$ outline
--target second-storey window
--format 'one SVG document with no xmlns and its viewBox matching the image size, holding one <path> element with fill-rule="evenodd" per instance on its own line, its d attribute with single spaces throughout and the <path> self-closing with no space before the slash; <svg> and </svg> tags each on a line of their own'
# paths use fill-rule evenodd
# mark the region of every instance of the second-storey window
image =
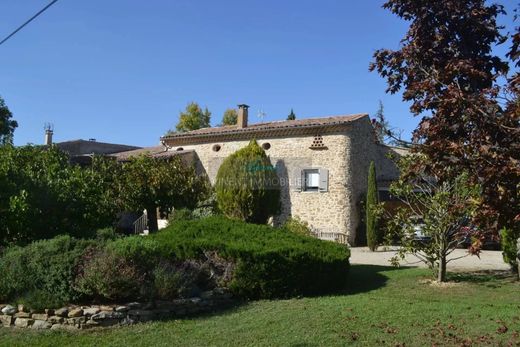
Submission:
<svg viewBox="0 0 520 347">
<path fill-rule="evenodd" d="M 303 191 L 318 191 L 319 189 L 320 177 L 319 169 L 306 169 L 304 170 L 303 171 Z"/>
</svg>

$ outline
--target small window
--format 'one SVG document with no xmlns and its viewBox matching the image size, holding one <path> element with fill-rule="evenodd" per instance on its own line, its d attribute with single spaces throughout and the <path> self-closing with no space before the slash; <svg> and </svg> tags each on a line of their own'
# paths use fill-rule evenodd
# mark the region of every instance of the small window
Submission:
<svg viewBox="0 0 520 347">
<path fill-rule="evenodd" d="M 262 148 L 265 150 L 269 150 L 271 147 L 270 143 L 266 143 L 268 142 L 262 144 Z"/>
<path fill-rule="evenodd" d="M 299 192 L 318 192 L 323 193 L 329 191 L 329 173 L 328 169 L 320 168 L 308 168 L 304 169 L 297 169 L 294 173 L 294 177 L 292 185 L 291 183 L 292 190 Z"/>
<path fill-rule="evenodd" d="M 183 151 L 184 150 L 183 147 L 179 147 L 175 150 L 179 151 Z"/>
<path fill-rule="evenodd" d="M 320 174 L 318 169 L 308 169 L 303 171 L 303 185 L 304 191 L 315 191 L 317 192 L 319 190 Z"/>
<path fill-rule="evenodd" d="M 220 145 L 216 144 L 212 147 L 213 151 L 217 152 L 220 151 L 221 147 Z"/>
</svg>

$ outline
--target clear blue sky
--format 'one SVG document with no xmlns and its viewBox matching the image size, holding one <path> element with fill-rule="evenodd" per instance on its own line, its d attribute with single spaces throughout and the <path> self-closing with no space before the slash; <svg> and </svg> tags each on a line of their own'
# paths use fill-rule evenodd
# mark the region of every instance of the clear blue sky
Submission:
<svg viewBox="0 0 520 347">
<path fill-rule="evenodd" d="M 179 113 L 189 101 L 195 101 L 211 109 L 213 125 L 219 123 L 225 109 L 242 102 L 251 105 L 250 120 L 257 123 L 257 114 L 260 109 L 267 113 L 266 121 L 284 119 L 293 107 L 298 118 L 366 112 L 372 114 L 377 110 L 378 100 L 382 100 L 391 123 L 408 133 L 417 125 L 399 95 L 385 95 L 385 82 L 375 73 L 368 73 L 368 65 L 375 50 L 379 48 L 396 48 L 408 25 L 381 8 L 383 1 L 307 0 L 290 1 L 274 0 L 91 0 L 87 1 L 59 0 L 54 6 L 0 47 L 0 91 L 20 125 L 15 134 L 15 145 L 43 142 L 43 126 L 45 122 L 55 123 L 55 141 L 95 138 L 100 141 L 146 146 L 157 144 L 160 136 L 177 122 Z M 0 0 L 0 36 L 5 36 L 51 0 Z M 510 10 L 517 1 L 508 0 L 503 2 Z"/>
</svg>

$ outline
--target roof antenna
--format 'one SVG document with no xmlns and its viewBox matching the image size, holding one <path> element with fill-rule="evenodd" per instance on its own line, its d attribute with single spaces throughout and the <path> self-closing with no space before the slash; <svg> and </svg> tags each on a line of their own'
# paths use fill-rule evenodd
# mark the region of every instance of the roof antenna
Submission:
<svg viewBox="0 0 520 347">
<path fill-rule="evenodd" d="M 260 120 L 261 124 L 262 123 L 264 122 L 264 118 L 268 115 L 262 110 L 264 109 L 260 109 L 257 114 L 257 116 Z"/>
</svg>

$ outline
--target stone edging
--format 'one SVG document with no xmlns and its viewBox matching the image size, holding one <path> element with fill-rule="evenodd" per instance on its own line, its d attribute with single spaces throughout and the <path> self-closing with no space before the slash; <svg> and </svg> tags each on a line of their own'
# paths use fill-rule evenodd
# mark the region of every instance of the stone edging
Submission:
<svg viewBox="0 0 520 347">
<path fill-rule="evenodd" d="M 122 305 L 106 305 L 70 306 L 57 309 L 46 309 L 38 312 L 28 310 L 23 304 L 16 307 L 9 305 L 0 305 L 1 312 L 0 319 L 0 324 L 5 327 L 60 330 L 73 330 L 126 325 L 168 318 L 188 316 L 194 314 L 210 312 L 232 306 L 236 302 L 227 290 L 218 288 L 211 291 L 203 292 L 200 296 L 187 299 L 179 299 L 171 301 L 157 301 L 152 304 L 146 304 L 135 302 Z"/>
</svg>

